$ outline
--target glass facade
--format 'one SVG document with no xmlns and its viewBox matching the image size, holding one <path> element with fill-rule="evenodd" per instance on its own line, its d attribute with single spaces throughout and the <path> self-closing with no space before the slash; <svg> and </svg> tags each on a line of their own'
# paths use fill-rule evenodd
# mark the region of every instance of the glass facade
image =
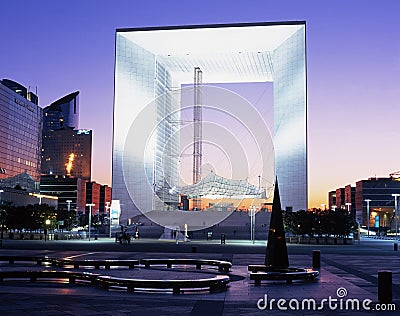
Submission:
<svg viewBox="0 0 400 316">
<path fill-rule="evenodd" d="M 285 208 L 289 210 L 297 211 L 301 209 L 307 210 L 308 193 L 307 188 L 307 116 L 306 69 L 305 27 L 303 27 L 296 32 L 278 47 L 273 54 L 274 76 L 274 129 L 275 163 L 276 173 L 279 180 L 281 204 Z"/>
<path fill-rule="evenodd" d="M 30 192 L 34 192 L 39 191 L 40 174 L 41 162 L 40 158 L 42 127 L 42 109 L 35 104 L 16 92 L 7 87 L 0 82 L 0 175 L 0 187 L 20 188 Z"/>
<path fill-rule="evenodd" d="M 179 139 L 174 122 L 178 121 L 177 112 L 179 96 L 171 96 L 170 92 L 173 86 L 172 77 L 163 65 L 156 61 L 155 55 L 126 39 L 123 35 L 117 34 L 117 46 L 115 88 L 115 103 L 119 105 L 114 107 L 114 141 L 113 164 L 113 190 L 124 205 L 121 215 L 122 220 L 140 214 L 139 208 L 149 210 L 168 207 L 166 205 L 178 205 L 178 197 L 170 194 L 168 190 L 164 190 L 167 186 L 171 188 L 178 185 L 178 172 L 177 155 L 179 143 Z M 129 132 L 139 135 L 152 126 L 157 126 L 156 131 L 150 131 L 151 136 L 148 142 L 141 147 L 137 141 L 137 137 L 133 137 L 130 143 L 124 144 Z M 136 177 L 124 177 L 123 169 L 125 165 Z M 131 155 L 124 155 L 124 149 L 132 145 Z M 140 118 L 144 110 L 151 112 L 145 115 L 145 121 Z M 130 188 L 130 192 L 134 192 L 133 203 L 126 187 Z M 130 129 L 134 121 L 137 132 Z M 145 107 L 152 102 L 153 106 Z M 170 141 L 170 146 L 164 145 Z M 152 196 L 155 191 L 156 197 Z"/>
<path fill-rule="evenodd" d="M 179 179 L 178 165 L 179 141 L 180 136 L 175 123 L 179 121 L 180 93 L 178 89 L 183 85 L 193 83 L 193 69 L 199 65 L 210 83 L 239 82 L 274 82 L 274 123 L 275 171 L 279 180 L 282 206 L 295 210 L 307 209 L 307 111 L 305 21 L 281 23 L 242 24 L 160 28 L 124 29 L 116 31 L 116 45 L 113 156 L 113 198 L 122 201 L 121 222 L 140 214 L 139 209 L 146 211 L 168 209 L 168 205 L 174 206 L 178 199 L 170 194 Z M 152 135 L 143 140 L 146 135 Z"/>
<path fill-rule="evenodd" d="M 77 177 L 90 181 L 91 177 L 91 165 L 92 143 L 92 130 L 76 130 L 66 129 L 62 130 L 50 131 L 46 133 L 43 133 L 42 141 L 43 145 L 41 157 L 41 173 L 51 175 L 65 175 Z"/>
<path fill-rule="evenodd" d="M 43 125 L 43 132 L 46 133 L 51 131 L 69 128 L 70 129 L 77 129 L 79 122 L 79 91 L 77 91 L 61 98 L 43 109 L 44 114 Z"/>
</svg>

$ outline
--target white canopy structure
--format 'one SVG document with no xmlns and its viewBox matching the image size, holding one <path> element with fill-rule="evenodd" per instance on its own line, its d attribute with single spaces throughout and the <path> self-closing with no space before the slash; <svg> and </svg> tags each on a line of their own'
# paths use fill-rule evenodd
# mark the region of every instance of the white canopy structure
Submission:
<svg viewBox="0 0 400 316">
<path fill-rule="evenodd" d="M 225 178 L 218 175 L 213 172 L 211 172 L 199 182 L 195 184 L 181 187 L 178 187 L 176 190 L 182 195 L 186 195 L 190 198 L 211 198 L 209 199 L 227 198 L 240 199 L 252 197 L 260 197 L 262 192 L 259 188 L 249 183 L 247 179 L 243 180 L 234 180 Z"/>
</svg>

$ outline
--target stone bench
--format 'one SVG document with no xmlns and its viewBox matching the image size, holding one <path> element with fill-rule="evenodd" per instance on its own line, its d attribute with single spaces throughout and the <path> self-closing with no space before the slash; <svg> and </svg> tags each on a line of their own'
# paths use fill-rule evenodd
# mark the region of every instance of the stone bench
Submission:
<svg viewBox="0 0 400 316">
<path fill-rule="evenodd" d="M 178 294 L 185 290 L 194 290 L 207 289 L 211 292 L 220 291 L 226 289 L 230 280 L 228 276 L 218 275 L 212 278 L 202 279 L 171 280 L 159 280 L 137 279 L 127 279 L 108 276 L 100 276 L 96 279 L 99 285 L 107 289 L 114 288 L 125 288 L 129 292 L 144 290 L 155 290 L 153 289 L 172 290 L 173 294 Z"/>
<path fill-rule="evenodd" d="M 250 280 L 254 280 L 254 285 L 260 285 L 262 281 L 277 281 L 283 280 L 289 284 L 296 280 L 314 280 L 319 276 L 319 272 L 311 269 L 296 268 L 292 268 L 272 269 L 269 267 L 261 265 L 251 265 L 253 266 L 248 266 L 248 270 L 251 271 L 250 276 Z"/>
<path fill-rule="evenodd" d="M 104 267 L 106 269 L 110 269 L 111 266 L 126 266 L 130 269 L 133 269 L 134 267 L 139 265 L 139 260 L 129 260 L 107 259 L 93 260 L 89 259 L 85 260 L 81 260 L 61 259 L 44 257 L 24 256 L 0 256 L 0 261 L 8 261 L 9 264 L 13 264 L 17 261 L 24 262 L 31 262 L 33 261 L 40 265 L 44 263 L 50 263 L 54 266 L 65 267 L 63 266 L 71 265 L 75 268 L 79 268 L 81 266 L 86 266 L 95 267 L 95 269 L 100 269 L 100 267 Z"/>
<path fill-rule="evenodd" d="M 43 264 L 44 263 L 50 263 L 53 265 L 57 265 L 58 259 L 54 258 L 45 257 L 25 256 L 0 256 L 0 261 L 8 261 L 9 264 L 13 264 L 17 261 L 22 262 L 35 262 L 39 265 Z"/>
<path fill-rule="evenodd" d="M 74 260 L 66 259 L 64 260 L 59 260 L 58 262 L 58 266 L 62 267 L 68 265 L 72 265 L 77 269 L 82 266 L 90 266 L 95 268 L 96 269 L 100 269 L 100 267 L 103 267 L 108 270 L 112 266 L 126 266 L 130 269 L 133 269 L 134 267 L 139 265 L 139 260 L 120 260 L 116 259 L 94 260 L 89 259 L 85 260 Z"/>
<path fill-rule="evenodd" d="M 41 271 L 0 271 L 0 282 L 4 282 L 5 279 L 28 279 L 32 282 L 36 282 L 39 279 L 68 279 L 70 284 L 75 284 L 77 280 L 88 281 L 91 283 L 95 283 L 97 278 L 100 275 L 96 274 L 83 272 L 63 271 L 43 270 Z"/>
<path fill-rule="evenodd" d="M 264 265 L 249 265 L 248 267 L 248 271 L 253 272 L 258 272 L 262 271 L 264 272 L 268 271 L 268 267 Z"/>
<path fill-rule="evenodd" d="M 165 265 L 169 268 L 172 268 L 172 265 L 195 265 L 197 270 L 202 268 L 200 267 L 204 265 L 213 266 L 218 266 L 219 272 L 229 272 L 232 265 L 231 262 L 225 261 L 215 260 L 193 259 L 143 259 L 139 261 L 145 268 L 149 268 L 152 265 Z"/>
</svg>

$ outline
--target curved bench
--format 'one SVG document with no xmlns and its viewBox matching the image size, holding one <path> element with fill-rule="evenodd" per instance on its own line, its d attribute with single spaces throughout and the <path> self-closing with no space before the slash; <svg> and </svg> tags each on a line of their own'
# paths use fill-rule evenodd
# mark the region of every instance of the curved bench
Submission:
<svg viewBox="0 0 400 316">
<path fill-rule="evenodd" d="M 13 264 L 17 261 L 24 262 L 29 262 L 36 261 L 38 265 L 41 265 L 43 263 L 50 263 L 53 265 L 57 265 L 59 259 L 46 257 L 25 256 L 0 256 L 0 261 L 8 261 L 9 264 Z"/>
<path fill-rule="evenodd" d="M 91 273 L 83 272 L 64 271 L 46 270 L 42 270 L 40 271 L 0 271 L 0 282 L 2 282 L 6 279 L 28 279 L 32 282 L 36 282 L 39 279 L 68 279 L 70 284 L 75 284 L 77 280 L 88 281 L 93 284 L 95 283 L 99 275 Z"/>
<path fill-rule="evenodd" d="M 92 266 L 96 268 L 94 269 L 99 269 L 103 266 L 104 268 L 108 270 L 112 266 L 126 266 L 130 269 L 133 269 L 134 267 L 139 265 L 139 260 L 119 260 L 115 259 L 93 260 L 90 259 L 82 260 L 60 259 L 62 260 L 58 260 L 57 266 L 63 267 L 67 265 L 73 265 L 76 269 L 80 267 L 81 266 Z"/>
<path fill-rule="evenodd" d="M 292 268 L 272 269 L 269 267 L 265 267 L 261 266 L 252 266 L 252 268 L 248 267 L 249 271 L 251 268 L 254 272 L 250 272 L 250 280 L 255 280 L 254 285 L 260 285 L 262 280 L 269 281 L 273 281 L 282 280 L 287 281 L 285 282 L 289 284 L 296 280 L 315 280 L 319 276 L 319 272 L 315 270 L 311 269 L 301 268 Z"/>
<path fill-rule="evenodd" d="M 224 276 L 218 275 L 212 278 L 198 279 L 174 280 L 158 280 L 136 279 L 128 279 L 109 276 L 103 276 L 96 274 L 84 272 L 62 271 L 43 270 L 41 271 L 0 271 L 0 282 L 4 282 L 5 279 L 29 279 L 30 282 L 35 282 L 39 279 L 68 279 L 70 284 L 75 284 L 77 280 L 88 282 L 93 285 L 98 285 L 104 288 L 109 289 L 114 287 L 121 288 L 125 288 L 130 292 L 137 290 L 164 289 L 164 290 L 171 289 L 173 293 L 177 294 L 186 289 L 189 290 L 202 290 L 207 289 L 211 292 L 226 290 L 230 279 L 228 276 Z"/>
<path fill-rule="evenodd" d="M 229 272 L 229 271 L 233 263 L 226 261 L 202 259 L 141 259 L 140 262 L 145 268 L 149 268 L 152 265 L 165 265 L 169 268 L 172 268 L 172 265 L 184 265 L 186 264 L 191 265 L 195 265 L 197 269 L 201 269 L 201 265 L 218 266 L 219 272 Z"/>
<path fill-rule="evenodd" d="M 132 269 L 140 264 L 144 265 L 145 269 L 153 265 L 165 265 L 169 268 L 172 268 L 172 265 L 194 265 L 198 269 L 205 265 L 210 266 L 217 266 L 219 272 L 229 272 L 232 265 L 232 263 L 227 261 L 204 259 L 148 259 L 136 260 L 102 259 L 98 260 L 94 259 L 85 259 L 81 260 L 67 259 L 62 259 L 46 257 L 24 256 L 0 256 L 0 261 L 8 261 L 9 264 L 13 264 L 17 261 L 24 262 L 31 262 L 33 261 L 40 265 L 44 263 L 48 263 L 58 267 L 73 266 L 77 269 L 82 266 L 94 267 L 96 269 L 100 269 L 100 267 L 104 267 L 106 269 L 110 269 L 111 266 L 126 266 L 130 269 Z"/>
<path fill-rule="evenodd" d="M 126 266 L 132 269 L 139 264 L 139 260 L 122 260 L 106 259 L 94 260 L 88 259 L 84 260 L 62 259 L 52 258 L 46 257 L 24 256 L 0 256 L 0 261 L 8 261 L 9 264 L 13 264 L 17 261 L 24 262 L 30 262 L 35 261 L 39 265 L 46 263 L 50 263 L 54 266 L 64 267 L 70 265 L 74 266 L 74 268 L 78 268 L 81 266 L 88 266 L 95 267 L 95 269 L 99 269 L 103 266 L 105 269 L 110 269 L 111 266 Z"/>
<path fill-rule="evenodd" d="M 174 294 L 178 294 L 185 289 L 198 290 L 209 289 L 210 292 L 220 291 L 226 289 L 230 280 L 231 279 L 227 276 L 218 275 L 212 278 L 201 279 L 171 280 L 159 280 L 137 279 L 128 279 L 105 276 L 100 276 L 96 279 L 99 285 L 107 289 L 115 287 L 121 288 L 126 288 L 128 292 L 133 292 L 136 290 L 163 289 L 170 289 Z"/>
</svg>

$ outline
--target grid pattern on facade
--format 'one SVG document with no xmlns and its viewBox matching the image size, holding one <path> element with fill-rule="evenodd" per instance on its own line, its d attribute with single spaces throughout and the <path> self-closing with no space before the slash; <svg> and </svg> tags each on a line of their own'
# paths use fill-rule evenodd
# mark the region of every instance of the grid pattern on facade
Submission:
<svg viewBox="0 0 400 316">
<path fill-rule="evenodd" d="M 86 180 L 91 180 L 91 160 L 92 138 L 92 131 L 86 129 L 83 133 L 81 130 L 73 130 L 67 129 L 47 132 L 43 135 L 42 164 L 42 174 L 67 175 L 68 173 L 66 167 L 71 156 L 73 153 L 69 175 L 82 178 Z"/>
<path fill-rule="evenodd" d="M 157 206 L 151 196 L 155 191 L 164 194 L 166 190 L 174 187 L 174 181 L 159 174 L 159 166 L 165 164 L 168 158 L 160 159 L 156 152 L 160 141 L 172 131 L 168 124 L 163 125 L 157 136 L 152 137 L 144 156 L 144 161 L 139 163 L 136 160 L 141 154 L 138 147 L 135 154 L 124 156 L 125 141 L 132 123 L 148 104 L 162 95 L 164 89 L 180 88 L 181 84 L 193 83 L 193 70 L 195 65 L 206 71 L 209 82 L 257 82 L 274 80 L 274 141 L 276 146 L 276 171 L 280 183 L 282 206 L 290 206 L 293 210 L 307 209 L 307 100 L 306 100 L 306 53 L 305 53 L 305 22 L 289 23 L 280 25 L 274 22 L 273 25 L 246 26 L 247 25 L 176 27 L 161 33 L 154 29 L 146 30 L 116 30 L 115 103 L 114 103 L 113 196 L 125 205 L 121 215 L 122 221 L 139 213 L 132 202 L 132 193 L 136 202 L 149 211 Z M 160 118 L 157 112 L 169 110 L 164 105 L 173 106 L 174 103 L 160 98 L 152 114 L 148 117 L 147 125 L 158 125 L 154 121 Z M 219 39 L 213 34 L 235 31 L 244 41 L 232 40 L 234 32 Z M 145 168 L 145 176 L 124 178 L 123 170 L 128 170 L 130 175 L 140 174 L 135 172 Z M 172 82 L 167 84 L 162 76 L 171 76 Z M 164 193 L 157 191 L 155 187 L 163 187 Z M 153 187 L 151 190 L 146 187 L 149 182 Z M 169 172 L 173 179 L 175 170 Z M 199 33 L 205 36 L 197 37 Z M 129 148 L 134 151 L 133 145 Z"/>
<path fill-rule="evenodd" d="M 18 186 L 29 191 L 36 191 L 39 189 L 40 173 L 40 156 L 41 142 L 42 120 L 42 109 L 35 104 L 0 83 L 0 167 L 2 171 L 0 174 L 0 186 L 4 186 L 13 187 Z M 32 181 L 18 182 L 31 177 Z"/>
</svg>

